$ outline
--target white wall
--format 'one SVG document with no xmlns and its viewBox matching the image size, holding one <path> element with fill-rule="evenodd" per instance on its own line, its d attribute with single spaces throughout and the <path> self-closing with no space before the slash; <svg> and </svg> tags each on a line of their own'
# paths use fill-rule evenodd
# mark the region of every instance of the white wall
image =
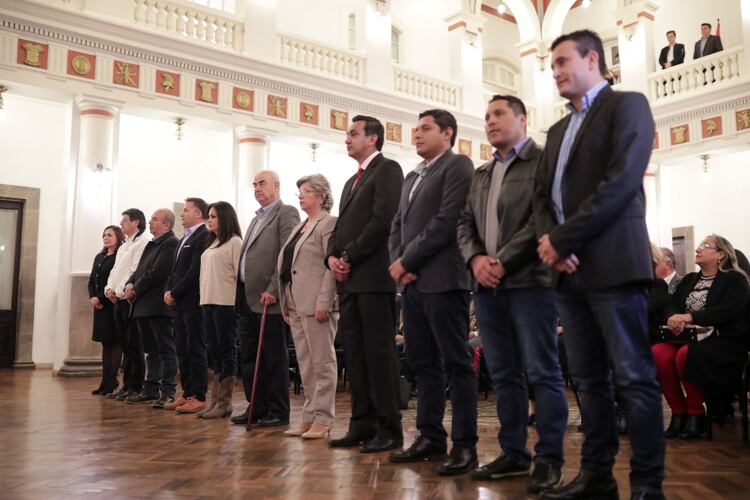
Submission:
<svg viewBox="0 0 750 500">
<path fill-rule="evenodd" d="M 709 172 L 707 180 L 703 173 L 702 160 L 691 158 L 661 167 L 661 177 L 662 191 L 667 190 L 669 195 L 662 197 L 661 202 L 666 204 L 665 211 L 669 218 L 661 222 L 671 234 L 671 227 L 693 226 L 696 243 L 712 232 L 724 236 L 737 248 L 750 256 L 750 226 L 747 221 L 750 220 L 750 206 L 747 202 L 747 191 L 750 184 L 750 151 L 717 156 L 713 155 L 709 161 Z"/>
<path fill-rule="evenodd" d="M 58 280 L 60 276 L 61 255 L 67 197 L 70 133 L 69 127 L 71 112 L 71 106 L 14 95 L 6 95 L 4 108 L 1 114 L 5 115 L 0 123 L 0 184 L 6 184 L 40 189 L 40 207 L 33 332 L 32 359 L 35 363 L 52 363 L 55 357 L 58 329 L 62 332 L 67 346 L 67 324 L 60 328 L 56 320 Z"/>
<path fill-rule="evenodd" d="M 448 55 L 450 53 L 448 24 L 443 19 L 456 11 L 451 10 L 452 2 L 445 3 L 432 0 L 391 1 L 391 15 L 393 24 L 401 30 L 401 65 L 406 68 L 438 79 L 450 80 L 450 63 Z"/>
<path fill-rule="evenodd" d="M 350 12 L 357 14 L 357 25 L 358 31 L 364 29 L 364 20 L 361 15 L 364 11 L 359 2 L 354 0 L 278 0 L 277 7 L 277 29 L 280 33 L 298 36 L 331 47 L 348 50 L 348 16 Z M 358 49 L 362 50 L 362 45 Z M 361 40 L 365 39 L 357 37 Z"/>
<path fill-rule="evenodd" d="M 483 14 L 483 17 L 486 21 L 483 28 L 482 41 L 482 47 L 486 58 L 489 56 L 500 56 L 512 62 L 516 67 L 520 68 L 521 61 L 517 45 L 520 39 L 518 26 L 493 15 Z"/>
<path fill-rule="evenodd" d="M 233 183 L 233 142 L 231 130 L 220 132 L 196 128 L 188 122 L 184 127 L 184 139 L 178 142 L 175 137 L 175 125 L 170 122 L 149 119 L 123 114 L 120 123 L 119 152 L 116 210 L 113 216 L 113 222 L 119 222 L 121 211 L 133 207 L 141 209 L 148 219 L 153 211 L 162 207 L 171 208 L 174 202 L 182 202 L 186 197 L 193 196 L 201 197 L 208 202 L 223 200 L 234 204 Z"/>
<path fill-rule="evenodd" d="M 563 33 L 567 33 L 575 30 L 588 29 L 601 33 L 617 29 L 615 13 L 617 9 L 617 0 L 593 0 L 591 4 L 588 8 L 578 7 L 570 10 L 563 23 Z"/>
</svg>

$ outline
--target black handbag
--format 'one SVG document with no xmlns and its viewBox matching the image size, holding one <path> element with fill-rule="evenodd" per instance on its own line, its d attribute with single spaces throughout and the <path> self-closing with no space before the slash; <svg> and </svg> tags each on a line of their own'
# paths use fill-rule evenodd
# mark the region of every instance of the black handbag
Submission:
<svg viewBox="0 0 750 500">
<path fill-rule="evenodd" d="M 697 337 L 699 333 L 704 333 L 708 330 L 704 327 L 694 326 L 686 326 L 679 335 L 674 335 L 670 329 L 666 326 L 663 325 L 659 327 L 659 338 L 657 339 L 657 343 L 679 344 L 686 344 L 698 342 L 698 338 Z"/>
</svg>

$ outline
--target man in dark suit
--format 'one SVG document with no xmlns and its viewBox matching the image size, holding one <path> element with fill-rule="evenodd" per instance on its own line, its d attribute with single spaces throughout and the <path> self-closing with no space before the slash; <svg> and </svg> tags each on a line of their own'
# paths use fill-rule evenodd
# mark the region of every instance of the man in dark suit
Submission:
<svg viewBox="0 0 750 500">
<path fill-rule="evenodd" d="M 570 484 L 543 494 L 543 499 L 617 498 L 617 484 L 611 472 L 619 446 L 611 378 L 617 383 L 619 396 L 626 401 L 628 410 L 628 433 L 632 449 L 630 484 L 633 499 L 662 499 L 661 486 L 664 475 L 664 438 L 661 397 L 648 337 L 647 286 L 654 278 L 645 217 L 644 177 L 652 149 L 654 123 L 647 99 L 640 93 L 612 91 L 604 79 L 605 67 L 602 42 L 596 33 L 584 29 L 557 38 L 552 45 L 552 70 L 560 95 L 569 100 L 569 114 L 550 128 L 539 168 L 534 203 L 534 226 L 539 237 L 538 252 L 541 261 L 564 273 L 555 280 L 571 377 L 580 385 L 584 438 L 580 472 Z"/>
<path fill-rule="evenodd" d="M 665 33 L 669 44 L 662 49 L 659 58 L 659 63 L 662 69 L 669 68 L 684 63 L 685 53 L 685 49 L 684 44 L 676 43 L 676 33 L 673 29 Z"/>
<path fill-rule="evenodd" d="M 668 292 L 671 296 L 673 294 L 682 278 L 676 271 L 676 257 L 674 253 L 671 249 L 664 247 L 660 248 L 662 254 L 662 258 L 658 265 L 656 266 L 655 271 L 656 276 L 666 282 L 668 286 Z"/>
<path fill-rule="evenodd" d="M 720 37 L 711 34 L 712 25 L 708 23 L 701 23 L 701 38 L 695 43 L 694 50 L 693 59 L 697 59 L 723 50 L 723 46 Z"/>
<path fill-rule="evenodd" d="M 415 462 L 443 457 L 447 449 L 447 434 L 443 424 L 446 401 L 446 374 L 453 408 L 451 435 L 453 446 L 449 458 L 437 469 L 440 476 L 467 473 L 477 465 L 477 389 L 468 340 L 471 280 L 457 245 L 455 227 L 464 204 L 474 170 L 471 160 L 466 156 L 454 154 L 451 150 L 456 141 L 457 124 L 454 116 L 446 110 L 434 109 L 420 113 L 415 136 L 417 154 L 424 159 L 405 179 L 398 211 L 393 221 L 389 242 L 391 264 L 389 271 L 395 282 L 405 286 L 402 297 L 406 351 L 408 362 L 415 375 L 417 386 L 417 428 L 420 433 L 408 449 L 390 454 L 389 461 L 398 463 Z"/>
<path fill-rule="evenodd" d="M 343 189 L 337 222 L 329 242 L 325 263 L 336 277 L 340 303 L 339 330 L 343 337 L 347 372 L 351 382 L 351 396 L 352 414 L 347 435 L 329 442 L 330 447 L 352 447 L 363 443 L 360 452 L 376 452 L 396 449 L 403 444 L 399 398 L 398 361 L 394 339 L 395 331 L 395 297 L 396 285 L 389 273 L 388 237 L 393 218 L 397 210 L 403 181 L 403 174 L 400 165 L 380 154 L 384 141 L 384 127 L 376 118 L 358 115 L 354 117 L 346 136 L 347 153 L 359 163 L 359 170 L 346 183 Z"/>
<path fill-rule="evenodd" d="M 527 113 L 523 102 L 516 97 L 495 95 L 489 104 L 485 117 L 485 130 L 488 140 L 496 149 L 492 159 L 475 172 L 470 192 L 458 225 L 458 239 L 465 264 L 472 272 L 479 285 L 474 296 L 474 304 L 485 357 L 496 395 L 497 414 L 501 425 L 498 439 L 502 453 L 498 458 L 472 472 L 472 478 L 488 480 L 530 475 L 532 460 L 535 465 L 527 483 L 529 493 L 537 493 L 560 485 L 563 460 L 563 438 L 567 422 L 567 403 L 557 348 L 557 312 L 550 271 L 536 255 L 536 237 L 531 219 L 536 171 L 542 151 L 526 134 Z M 535 396 L 538 439 L 533 459 L 526 447 L 528 432 L 528 401 L 531 388 Z"/>
<path fill-rule="evenodd" d="M 264 305 L 267 312 L 260 362 L 259 379 L 253 411 L 253 419 L 259 426 L 268 427 L 289 425 L 289 362 L 284 324 L 278 299 L 277 259 L 292 230 L 300 221 L 299 212 L 295 207 L 284 204 L 280 199 L 280 180 L 278 174 L 270 170 L 263 170 L 256 174 L 253 181 L 254 195 L 260 206 L 246 231 L 240 259 L 235 310 L 237 334 L 240 342 L 240 358 L 246 401 L 251 402 L 252 390 L 262 316 Z M 244 413 L 232 417 L 231 421 L 236 424 L 247 424 L 248 415 L 247 408 Z"/>
<path fill-rule="evenodd" d="M 176 386 L 175 379 L 177 372 L 177 357 L 172 322 L 173 310 L 164 303 L 163 297 L 167 280 L 173 268 L 175 255 L 179 242 L 172 231 L 175 221 L 174 213 L 167 208 L 155 210 L 149 222 L 149 231 L 154 237 L 146 246 L 135 271 L 125 287 L 125 296 L 132 306 L 131 314 L 136 323 L 138 333 L 136 342 L 141 342 L 146 353 L 147 372 L 142 392 L 127 399 L 129 403 L 152 402 L 155 408 L 161 408 L 174 400 Z"/>
<path fill-rule="evenodd" d="M 195 413 L 206 407 L 207 377 L 207 357 L 201 309 L 199 303 L 199 280 L 201 260 L 208 234 L 205 224 L 207 213 L 207 204 L 202 198 L 187 198 L 181 216 L 181 221 L 185 231 L 178 247 L 172 272 L 167 282 L 164 300 L 166 304 L 174 307 L 175 312 L 174 325 L 180 377 L 184 394 L 175 401 L 165 405 L 165 409 L 174 410 L 178 413 Z"/>
</svg>

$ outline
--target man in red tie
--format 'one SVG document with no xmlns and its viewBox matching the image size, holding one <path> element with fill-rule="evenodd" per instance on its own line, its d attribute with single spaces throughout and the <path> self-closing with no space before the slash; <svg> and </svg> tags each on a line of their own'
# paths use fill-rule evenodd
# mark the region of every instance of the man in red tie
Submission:
<svg viewBox="0 0 750 500">
<path fill-rule="evenodd" d="M 363 443 L 359 451 L 364 453 L 386 451 L 401 447 L 403 439 L 399 406 L 398 361 L 394 339 L 395 331 L 395 282 L 391 279 L 388 269 L 390 262 L 387 242 L 392 220 L 397 210 L 403 182 L 403 172 L 398 163 L 380 154 L 384 141 L 384 127 L 377 119 L 367 116 L 355 116 L 346 136 L 347 153 L 359 164 L 358 172 L 348 180 L 342 192 L 338 219 L 327 250 L 326 263 L 336 278 L 340 309 L 339 330 L 343 338 L 347 370 L 351 383 L 352 414 L 347 435 L 329 442 L 331 447 L 353 447 Z"/>
</svg>

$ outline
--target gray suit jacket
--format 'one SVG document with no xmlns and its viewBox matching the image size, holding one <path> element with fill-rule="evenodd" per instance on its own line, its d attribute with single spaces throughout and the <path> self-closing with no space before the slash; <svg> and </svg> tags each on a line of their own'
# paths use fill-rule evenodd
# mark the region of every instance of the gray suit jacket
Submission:
<svg viewBox="0 0 750 500">
<path fill-rule="evenodd" d="M 314 224 L 300 238 L 294 248 L 292 264 L 292 278 L 294 302 L 297 315 L 304 316 L 314 315 L 316 309 L 328 311 L 333 311 L 335 307 L 336 289 L 336 282 L 331 272 L 324 264 L 323 260 L 327 250 L 330 238 L 336 223 L 336 217 L 332 216 L 325 211 L 321 211 L 316 218 Z M 300 222 L 290 233 L 289 237 L 279 253 L 277 264 L 277 276 L 282 268 L 284 251 L 292 238 L 300 231 L 303 226 L 304 222 Z M 288 315 L 286 288 L 280 281 L 279 285 L 281 310 L 284 315 Z"/>
<path fill-rule="evenodd" d="M 713 35 L 709 35 L 706 41 L 705 47 L 702 55 L 700 51 L 700 45 L 701 41 L 700 39 L 695 43 L 694 50 L 693 59 L 698 59 L 723 50 L 723 46 L 720 37 Z"/>
<path fill-rule="evenodd" d="M 464 206 L 474 171 L 471 159 L 448 150 L 429 167 L 409 202 L 409 194 L 418 176 L 413 170 L 405 179 L 398 211 L 393 220 L 389 241 L 390 261 L 400 258 L 405 269 L 417 275 L 415 285 L 420 292 L 435 293 L 453 290 L 470 290 L 472 286 L 470 275 L 465 265 L 457 244 L 456 229 L 459 216 Z"/>
<path fill-rule="evenodd" d="M 279 296 L 277 271 L 276 265 L 278 256 L 282 247 L 287 240 L 293 228 L 300 220 L 299 214 L 296 208 L 279 201 L 262 223 L 263 224 L 253 240 L 249 241 L 257 216 L 250 224 L 246 233 L 241 255 L 245 255 L 244 298 L 238 295 L 237 300 L 245 300 L 249 309 L 256 313 L 261 313 L 260 294 L 265 291 L 278 298 Z M 273 314 L 280 314 L 281 310 L 278 302 L 268 307 L 267 312 Z"/>
</svg>

